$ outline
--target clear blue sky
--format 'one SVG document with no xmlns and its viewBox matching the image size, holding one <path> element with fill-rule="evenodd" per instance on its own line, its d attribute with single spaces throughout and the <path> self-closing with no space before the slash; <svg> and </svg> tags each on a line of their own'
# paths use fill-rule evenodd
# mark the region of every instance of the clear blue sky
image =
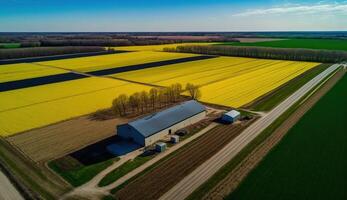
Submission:
<svg viewBox="0 0 347 200">
<path fill-rule="evenodd" d="M 341 30 L 347 31 L 347 0 L 338 1 L 286 0 L 206 0 L 122 0 L 50 0 L 0 0 L 0 32 L 49 31 L 129 31 L 288 31 Z"/>
</svg>

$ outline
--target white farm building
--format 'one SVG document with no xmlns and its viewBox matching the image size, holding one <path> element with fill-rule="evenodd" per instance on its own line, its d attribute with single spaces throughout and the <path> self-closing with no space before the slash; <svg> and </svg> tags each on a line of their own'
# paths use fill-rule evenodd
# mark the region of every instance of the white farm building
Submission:
<svg viewBox="0 0 347 200">
<path fill-rule="evenodd" d="M 223 114 L 222 117 L 222 121 L 223 121 L 227 123 L 232 123 L 236 121 L 240 118 L 240 112 L 239 112 L 235 110 L 232 110 L 228 112 Z"/>
<path fill-rule="evenodd" d="M 165 136 L 169 134 L 174 133 L 178 130 L 195 123 L 205 118 L 206 114 L 206 107 L 196 101 L 191 100 L 170 108 L 154 114 L 145 117 L 126 124 L 121 125 L 117 126 L 117 134 L 121 137 L 126 139 L 130 139 L 139 144 L 143 146 L 147 146 L 152 144 L 161 139 Z"/>
</svg>

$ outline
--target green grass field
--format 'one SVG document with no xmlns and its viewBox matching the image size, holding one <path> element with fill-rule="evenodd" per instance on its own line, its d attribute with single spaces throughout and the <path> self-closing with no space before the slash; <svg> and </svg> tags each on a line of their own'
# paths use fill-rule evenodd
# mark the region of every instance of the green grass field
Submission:
<svg viewBox="0 0 347 200">
<path fill-rule="evenodd" d="M 296 48 L 317 49 L 338 50 L 342 50 L 347 51 L 347 40 L 343 40 L 323 39 L 288 39 L 290 40 L 269 41 L 264 42 L 244 43 L 224 43 L 223 45 L 245 46 L 256 46 L 267 47 L 288 48 Z"/>
<path fill-rule="evenodd" d="M 283 200 L 290 199 L 331 199 L 338 200 L 347 199 L 346 184 L 347 170 L 347 126 L 345 122 L 347 115 L 347 108 L 345 104 L 347 96 L 347 76 L 344 76 L 310 111 L 306 113 L 302 119 L 295 125 L 283 139 L 264 159 L 255 170 L 253 170 L 250 174 L 233 193 L 228 196 L 229 200 L 235 199 L 239 200 L 248 199 L 268 200 L 279 199 Z"/>
<path fill-rule="evenodd" d="M 120 158 L 116 158 L 108 160 L 98 163 L 87 166 L 85 166 L 70 157 L 64 157 L 57 160 L 52 161 L 48 163 L 48 166 L 61 176 L 68 182 L 73 186 L 76 187 L 81 185 L 89 181 L 90 180 L 99 173 L 111 165 Z"/>
<path fill-rule="evenodd" d="M 0 49 L 3 48 L 17 48 L 21 47 L 21 44 L 19 43 L 0 43 Z"/>
</svg>

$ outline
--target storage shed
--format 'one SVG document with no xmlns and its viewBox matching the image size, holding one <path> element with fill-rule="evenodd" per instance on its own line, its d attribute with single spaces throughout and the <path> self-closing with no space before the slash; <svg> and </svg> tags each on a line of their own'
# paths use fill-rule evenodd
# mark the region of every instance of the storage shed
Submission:
<svg viewBox="0 0 347 200">
<path fill-rule="evenodd" d="M 203 105 L 196 101 L 191 100 L 165 110 L 145 117 L 129 123 L 117 126 L 117 134 L 121 137 L 127 139 L 131 139 L 135 142 L 143 146 L 148 146 L 154 143 L 169 134 L 174 133 L 178 130 L 185 127 L 195 123 L 205 118 L 206 114 L 206 109 Z"/>
<path fill-rule="evenodd" d="M 170 139 L 171 142 L 175 144 L 179 142 L 179 136 L 177 135 L 172 135 Z"/>
<path fill-rule="evenodd" d="M 157 152 L 161 152 L 165 151 L 167 147 L 166 143 L 160 142 L 155 145 L 155 149 Z"/>
<path fill-rule="evenodd" d="M 228 123 L 232 123 L 236 121 L 240 118 L 240 112 L 239 112 L 235 110 L 232 110 L 228 112 L 223 114 L 222 117 L 222 121 Z"/>
</svg>

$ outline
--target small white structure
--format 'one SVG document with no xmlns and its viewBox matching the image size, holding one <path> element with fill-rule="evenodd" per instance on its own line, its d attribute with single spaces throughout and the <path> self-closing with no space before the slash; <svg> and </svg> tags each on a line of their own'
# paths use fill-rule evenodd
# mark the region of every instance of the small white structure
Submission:
<svg viewBox="0 0 347 200">
<path fill-rule="evenodd" d="M 175 133 L 178 130 L 200 121 L 206 117 L 206 109 L 203 105 L 196 101 L 191 100 L 170 108 L 157 113 L 152 114 L 145 117 L 129 123 L 117 126 L 117 134 L 121 137 L 126 139 L 130 139 L 142 146 L 148 146 L 160 140 L 165 138 L 167 135 Z"/>
<path fill-rule="evenodd" d="M 179 136 L 177 135 L 172 135 L 170 139 L 171 142 L 175 144 L 179 142 Z"/>
<path fill-rule="evenodd" d="M 235 110 L 232 110 L 228 112 L 223 114 L 222 117 L 222 121 L 228 123 L 232 123 L 236 121 L 240 118 L 240 112 L 239 112 Z"/>
<path fill-rule="evenodd" d="M 165 151 L 167 146 L 166 143 L 160 142 L 156 144 L 155 148 L 157 152 L 161 152 Z"/>
</svg>

